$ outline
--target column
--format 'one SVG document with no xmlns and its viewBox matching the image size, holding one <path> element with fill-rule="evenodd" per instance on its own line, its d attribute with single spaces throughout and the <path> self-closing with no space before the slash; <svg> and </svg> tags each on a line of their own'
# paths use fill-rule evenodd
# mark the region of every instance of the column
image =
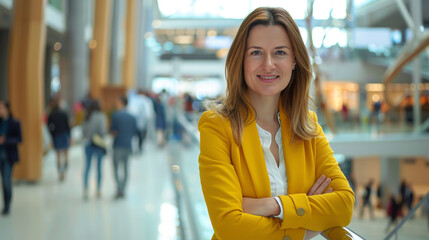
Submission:
<svg viewBox="0 0 429 240">
<path fill-rule="evenodd" d="M 150 64 L 152 55 L 151 50 L 146 46 L 145 41 L 145 37 L 146 33 L 153 32 L 152 22 L 154 18 L 154 5 L 153 1 L 139 1 L 139 5 L 138 24 L 137 22 L 138 27 L 137 34 L 138 32 L 137 45 L 138 54 L 137 59 L 138 66 L 137 70 L 136 85 L 140 88 L 150 89 L 152 79 L 150 79 L 151 75 L 150 70 L 148 66 Z"/>
<path fill-rule="evenodd" d="M 122 63 L 120 54 L 121 52 L 123 42 L 121 40 L 125 31 L 122 31 L 123 9 L 123 4 L 124 4 L 123 0 L 113 0 L 113 5 L 112 12 L 110 40 L 111 41 L 110 48 L 110 52 L 109 75 L 109 84 L 117 85 L 121 84 L 121 73 Z"/>
<path fill-rule="evenodd" d="M 95 0 L 95 15 L 94 26 L 93 39 L 90 43 L 91 54 L 90 65 L 90 96 L 93 98 L 100 98 L 102 93 L 102 88 L 106 85 L 108 78 L 109 50 L 110 22 L 110 14 L 111 0 Z"/>
<path fill-rule="evenodd" d="M 52 75 L 51 71 L 52 63 L 52 59 L 53 47 L 50 43 L 45 46 L 45 55 L 44 74 L 44 88 L 43 105 L 44 107 L 48 106 L 51 96 L 51 89 Z"/>
<path fill-rule="evenodd" d="M 5 99 L 8 97 L 7 88 L 7 78 L 6 74 L 7 64 L 7 54 L 0 54 L 0 99 Z M 3 53 L 7 53 L 8 49 L 9 29 L 4 29 L 6 30 L 0 30 L 0 52 Z"/>
<path fill-rule="evenodd" d="M 137 29 L 136 27 L 137 7 L 138 5 L 136 0 L 128 0 L 127 3 L 126 33 L 125 34 L 126 38 L 125 49 L 125 55 L 123 67 L 123 84 L 126 89 L 132 88 L 134 85 L 135 76 L 136 48 L 136 33 Z"/>
<path fill-rule="evenodd" d="M 390 194 L 399 194 L 400 178 L 400 160 L 399 158 L 389 157 L 383 157 L 379 160 L 381 160 L 381 181 L 383 189 L 383 206 L 387 206 L 388 200 L 387 195 Z"/>
<path fill-rule="evenodd" d="M 42 156 L 42 141 L 43 85 L 43 70 L 46 39 L 46 28 L 44 18 L 45 0 L 14 0 L 14 12 L 9 43 L 8 62 L 8 86 L 9 98 L 14 116 L 20 120 L 22 129 L 23 141 L 19 146 L 20 160 L 15 168 L 14 177 L 18 179 L 33 181 L 39 180 L 41 176 Z"/>
<path fill-rule="evenodd" d="M 418 129 L 421 121 L 421 116 L 420 97 L 419 86 L 421 82 L 421 59 L 419 54 L 414 58 L 413 63 L 413 71 L 412 75 L 414 86 L 414 95 L 413 93 L 414 100 L 413 113 L 414 125 L 414 129 Z M 411 13 L 416 27 L 420 29 L 420 26 L 422 26 L 423 17 L 422 16 L 422 4 L 421 0 L 414 0 L 410 1 Z"/>
<path fill-rule="evenodd" d="M 63 87 L 61 91 L 71 109 L 74 103 L 85 97 L 88 93 L 88 62 L 89 64 L 88 55 L 89 52 L 88 45 L 85 39 L 86 18 L 82 16 L 87 12 L 87 7 L 86 0 L 73 0 L 68 1 L 67 26 L 67 30 L 64 47 L 64 54 L 61 58 L 61 73 Z"/>
</svg>

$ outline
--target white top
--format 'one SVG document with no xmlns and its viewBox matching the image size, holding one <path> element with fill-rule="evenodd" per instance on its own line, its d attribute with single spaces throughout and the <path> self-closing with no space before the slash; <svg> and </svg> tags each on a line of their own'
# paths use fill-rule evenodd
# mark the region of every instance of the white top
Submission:
<svg viewBox="0 0 429 240">
<path fill-rule="evenodd" d="M 275 141 L 278 146 L 279 152 L 279 166 L 278 166 L 272 153 L 270 149 L 271 143 L 271 133 L 267 131 L 261 127 L 256 123 L 259 135 L 267 168 L 270 181 L 271 192 L 271 196 L 275 198 L 280 207 L 280 214 L 273 217 L 283 220 L 283 209 L 281 199 L 277 196 L 283 195 L 287 195 L 287 178 L 285 165 L 283 148 L 281 130 L 280 117 L 278 113 L 278 121 L 280 126 L 275 136 Z M 321 232 L 313 232 L 315 231 L 306 230 L 304 237 L 304 240 L 311 239 L 316 236 Z"/>
<path fill-rule="evenodd" d="M 272 136 L 271 137 L 271 133 L 262 128 L 256 123 L 261 143 L 266 164 L 270 181 L 271 192 L 271 196 L 275 197 L 275 198 L 279 205 L 281 210 L 279 215 L 275 216 L 283 220 L 283 210 L 281 201 L 277 196 L 283 195 L 287 195 L 287 180 L 285 164 L 283 151 L 281 129 L 281 125 L 279 128 L 275 136 L 275 141 L 278 146 L 279 152 L 279 167 L 270 149 Z M 279 125 L 280 123 L 279 114 L 278 116 Z"/>
</svg>

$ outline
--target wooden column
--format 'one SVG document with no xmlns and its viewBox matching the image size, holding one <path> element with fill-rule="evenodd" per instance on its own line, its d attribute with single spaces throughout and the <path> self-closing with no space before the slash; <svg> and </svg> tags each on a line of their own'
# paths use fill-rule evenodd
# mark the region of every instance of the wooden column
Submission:
<svg viewBox="0 0 429 240">
<path fill-rule="evenodd" d="M 126 32 L 125 54 L 123 66 L 123 86 L 127 89 L 133 87 L 135 78 L 135 72 L 136 52 L 137 48 L 136 47 L 136 36 L 137 28 L 136 30 L 137 8 L 137 4 L 136 0 L 127 0 L 126 23 Z"/>
<path fill-rule="evenodd" d="M 95 19 L 93 29 L 93 39 L 90 43 L 91 54 L 90 71 L 90 94 L 92 98 L 100 98 L 102 94 L 102 88 L 107 84 L 108 78 L 109 51 L 110 37 L 111 7 L 111 0 L 95 0 Z"/>
<path fill-rule="evenodd" d="M 13 8 L 14 12 L 9 43 L 8 62 L 8 84 L 9 98 L 13 115 L 21 121 L 23 141 L 19 146 L 20 160 L 15 169 L 13 178 L 31 181 L 35 181 L 41 179 L 42 161 L 43 154 L 42 149 L 42 139 L 43 89 L 44 82 L 43 78 L 46 38 L 46 28 L 44 18 L 44 12 L 46 0 L 15 0 Z"/>
</svg>

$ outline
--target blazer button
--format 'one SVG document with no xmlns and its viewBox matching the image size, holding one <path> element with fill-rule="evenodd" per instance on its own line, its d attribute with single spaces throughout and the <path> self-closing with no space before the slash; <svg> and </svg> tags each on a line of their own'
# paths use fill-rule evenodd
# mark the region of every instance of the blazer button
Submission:
<svg viewBox="0 0 429 240">
<path fill-rule="evenodd" d="M 303 208 L 299 208 L 297 209 L 297 213 L 299 216 L 303 216 L 305 214 L 305 210 Z"/>
<path fill-rule="evenodd" d="M 289 236 L 285 236 L 284 238 L 283 236 L 283 240 L 291 240 Z"/>
</svg>

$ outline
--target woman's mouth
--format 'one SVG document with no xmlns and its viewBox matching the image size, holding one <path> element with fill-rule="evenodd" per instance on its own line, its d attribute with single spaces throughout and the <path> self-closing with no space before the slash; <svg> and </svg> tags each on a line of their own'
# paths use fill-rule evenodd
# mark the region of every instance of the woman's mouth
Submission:
<svg viewBox="0 0 429 240">
<path fill-rule="evenodd" d="M 269 83 L 274 81 L 278 79 L 279 77 L 279 75 L 257 75 L 258 78 L 263 82 Z"/>
</svg>

